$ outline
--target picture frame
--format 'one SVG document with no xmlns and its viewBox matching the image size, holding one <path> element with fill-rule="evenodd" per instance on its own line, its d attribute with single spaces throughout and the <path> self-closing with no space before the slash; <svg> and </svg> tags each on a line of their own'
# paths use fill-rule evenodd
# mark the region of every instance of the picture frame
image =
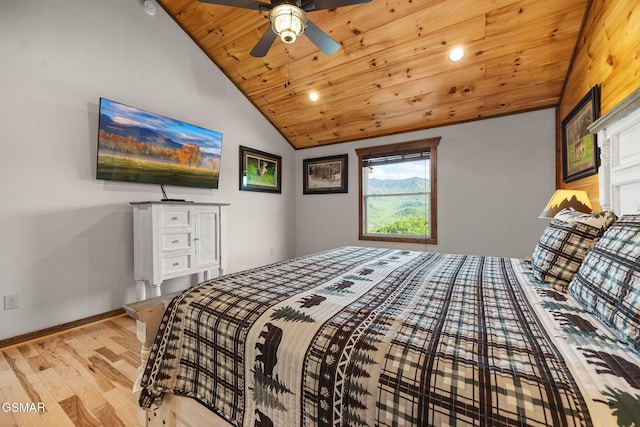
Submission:
<svg viewBox="0 0 640 427">
<path fill-rule="evenodd" d="M 337 155 L 307 159 L 303 159 L 303 194 L 319 194 L 342 193 L 348 193 L 348 154 Z"/>
<path fill-rule="evenodd" d="M 562 158 L 563 180 L 566 183 L 587 177 L 597 173 L 599 164 L 599 153 L 597 143 L 597 135 L 588 131 L 588 127 L 600 116 L 600 99 L 599 86 L 596 85 L 583 97 L 562 122 Z"/>
<path fill-rule="evenodd" d="M 239 189 L 242 191 L 253 191 L 262 192 L 281 193 L 282 160 L 281 156 L 276 155 L 253 149 L 245 146 L 240 146 L 240 164 Z"/>
</svg>

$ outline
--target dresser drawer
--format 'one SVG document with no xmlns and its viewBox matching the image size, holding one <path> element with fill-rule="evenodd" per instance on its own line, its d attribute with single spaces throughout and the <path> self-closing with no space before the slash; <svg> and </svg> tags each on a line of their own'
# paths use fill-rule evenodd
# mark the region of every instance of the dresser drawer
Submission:
<svg viewBox="0 0 640 427">
<path fill-rule="evenodd" d="M 179 255 L 164 257 L 162 261 L 163 269 L 163 275 L 165 276 L 175 274 L 173 273 L 185 272 L 190 271 L 192 262 L 191 254 L 183 254 Z"/>
<path fill-rule="evenodd" d="M 192 245 L 192 237 L 190 232 L 181 232 L 177 233 L 164 233 L 162 237 L 162 252 L 170 251 L 190 249 Z"/>
<path fill-rule="evenodd" d="M 162 226 L 165 227 L 188 226 L 192 225 L 191 216 L 191 211 L 187 209 L 166 209 L 161 212 L 162 218 Z"/>
</svg>

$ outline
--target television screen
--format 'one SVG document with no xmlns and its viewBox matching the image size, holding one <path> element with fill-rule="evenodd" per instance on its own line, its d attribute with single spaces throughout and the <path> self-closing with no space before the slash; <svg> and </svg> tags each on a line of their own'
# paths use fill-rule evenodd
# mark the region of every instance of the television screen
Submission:
<svg viewBox="0 0 640 427">
<path fill-rule="evenodd" d="M 218 188 L 221 153 L 222 134 L 217 132 L 109 100 L 101 97 L 99 111 L 99 121 L 97 167 L 97 179 L 137 182 L 192 187 Z"/>
</svg>

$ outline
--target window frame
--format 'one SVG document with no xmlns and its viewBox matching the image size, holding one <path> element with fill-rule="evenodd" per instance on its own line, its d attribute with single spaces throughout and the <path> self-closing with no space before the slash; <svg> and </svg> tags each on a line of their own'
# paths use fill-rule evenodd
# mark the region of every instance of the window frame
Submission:
<svg viewBox="0 0 640 427">
<path fill-rule="evenodd" d="M 358 157 L 359 179 L 359 195 L 358 199 L 359 209 L 359 240 L 395 242 L 426 244 L 437 244 L 437 147 L 440 141 L 441 137 L 435 137 L 426 139 L 355 149 Z M 365 195 L 363 194 L 364 184 L 364 174 L 363 161 L 369 158 L 381 156 L 386 156 L 410 154 L 419 152 L 428 150 L 430 154 L 430 181 L 431 189 L 429 197 L 429 222 L 430 232 L 429 237 L 378 235 L 367 234 L 364 228 L 365 220 L 364 216 L 365 212 Z"/>
</svg>

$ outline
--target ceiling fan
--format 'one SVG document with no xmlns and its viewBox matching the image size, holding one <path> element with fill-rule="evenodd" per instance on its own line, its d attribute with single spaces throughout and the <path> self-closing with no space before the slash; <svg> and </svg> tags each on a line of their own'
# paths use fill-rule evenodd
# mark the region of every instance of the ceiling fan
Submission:
<svg viewBox="0 0 640 427">
<path fill-rule="evenodd" d="M 369 2 L 372 0 L 272 0 L 268 3 L 257 2 L 252 0 L 198 0 L 205 3 L 263 11 L 269 11 L 270 26 L 249 54 L 254 57 L 264 57 L 278 35 L 284 43 L 293 43 L 297 37 L 304 33 L 324 54 L 329 55 L 335 53 L 341 46 L 307 18 L 305 13 L 320 10 L 335 9 L 339 7 Z"/>
</svg>

